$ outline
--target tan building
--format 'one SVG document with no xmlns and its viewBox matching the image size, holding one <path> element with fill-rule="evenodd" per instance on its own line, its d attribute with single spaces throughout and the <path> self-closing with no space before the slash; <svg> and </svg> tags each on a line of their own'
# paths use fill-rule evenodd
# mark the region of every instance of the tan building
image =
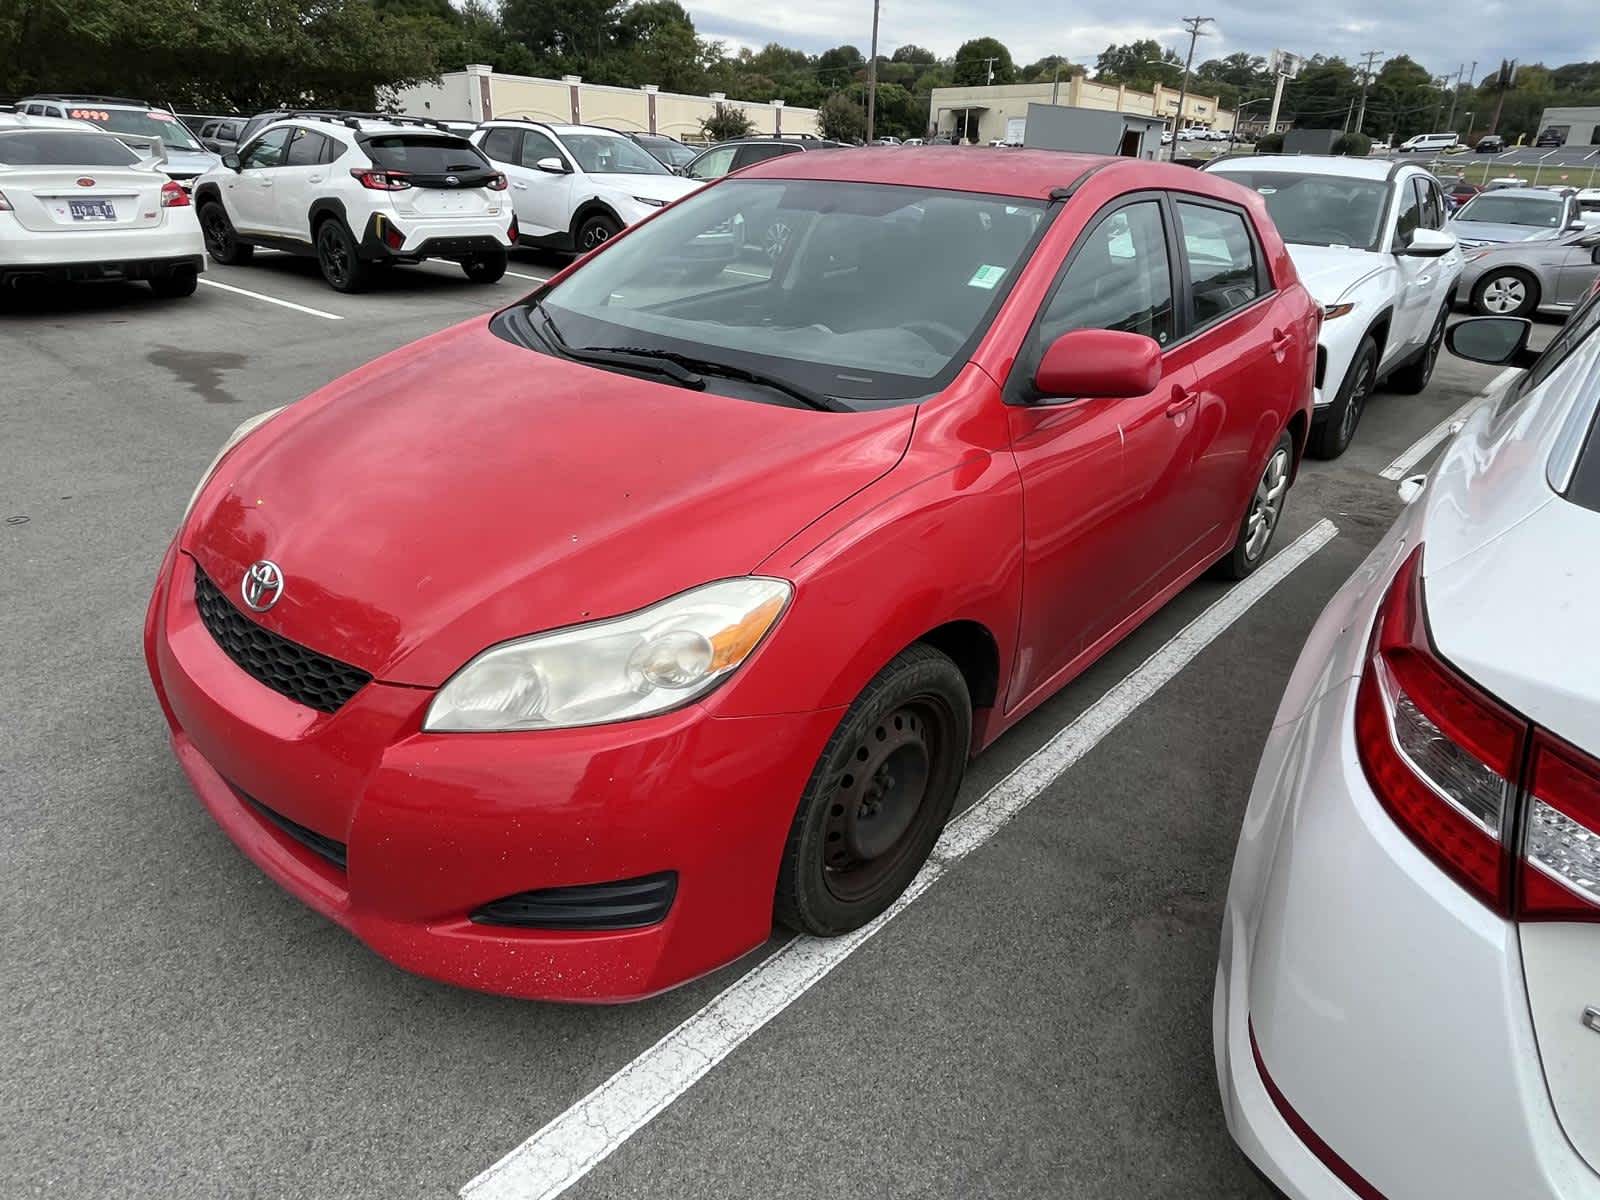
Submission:
<svg viewBox="0 0 1600 1200">
<path fill-rule="evenodd" d="M 983 144 L 993 141 L 1021 142 L 1029 103 L 1048 104 L 1121 112 L 1162 118 L 1170 127 L 1177 113 L 1180 91 L 1159 86 L 1154 93 L 1138 91 L 1122 85 L 1098 83 L 1078 74 L 1054 84 L 1049 81 L 1027 84 L 937 88 L 931 92 L 929 124 L 937 134 L 947 135 L 965 120 L 965 137 Z M 1190 93 L 1185 100 L 1182 127 L 1196 126 L 1228 132 L 1233 128 L 1234 112 L 1220 108 L 1217 97 Z"/>
<path fill-rule="evenodd" d="M 634 89 L 587 83 L 578 76 L 549 79 L 497 73 L 488 65 L 469 65 L 462 71 L 445 73 L 439 82 L 400 89 L 394 100 L 403 113 L 442 119 L 478 121 L 525 116 L 553 123 L 588 123 L 607 126 L 623 132 L 655 132 L 683 140 L 702 139 L 700 119 L 710 115 L 719 101 L 742 110 L 752 119 L 754 134 L 817 133 L 816 109 L 787 107 L 781 99 L 765 103 L 726 100 L 721 93 L 699 96 L 662 92 L 652 85 Z"/>
</svg>

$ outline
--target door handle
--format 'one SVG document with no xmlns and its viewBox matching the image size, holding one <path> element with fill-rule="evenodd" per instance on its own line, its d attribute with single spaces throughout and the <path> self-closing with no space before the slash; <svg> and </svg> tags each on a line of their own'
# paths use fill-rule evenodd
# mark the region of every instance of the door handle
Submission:
<svg viewBox="0 0 1600 1200">
<path fill-rule="evenodd" d="M 269 179 L 263 179 L 261 182 L 261 186 L 265 188 L 269 188 L 273 186 L 273 181 Z"/>
<path fill-rule="evenodd" d="M 1275 327 L 1272 331 L 1272 338 L 1270 348 L 1275 359 L 1280 363 L 1284 361 L 1292 335 L 1287 331 Z"/>
<path fill-rule="evenodd" d="M 527 190 L 527 184 L 519 182 L 512 185 L 517 190 Z"/>
<path fill-rule="evenodd" d="M 1165 412 L 1170 419 L 1176 417 L 1195 405 L 1197 401 L 1197 395 L 1179 386 L 1174 386 L 1170 400 L 1166 407 Z"/>
<path fill-rule="evenodd" d="M 313 183 L 322 182 L 323 176 L 319 175 L 312 175 L 308 177 L 308 181 Z"/>
</svg>

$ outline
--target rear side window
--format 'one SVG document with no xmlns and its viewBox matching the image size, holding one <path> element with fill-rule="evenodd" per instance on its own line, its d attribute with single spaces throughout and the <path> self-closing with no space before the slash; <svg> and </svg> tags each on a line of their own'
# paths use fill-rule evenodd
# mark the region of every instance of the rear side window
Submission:
<svg viewBox="0 0 1600 1200">
<path fill-rule="evenodd" d="M 518 161 L 517 150 L 521 136 L 521 131 L 508 128 L 493 128 L 484 137 L 481 147 L 482 151 L 491 159 L 498 162 L 515 165 Z"/>
<path fill-rule="evenodd" d="M 1145 334 L 1164 346 L 1172 340 L 1175 330 L 1171 272 L 1161 207 L 1155 200 L 1128 205 L 1106 216 L 1081 238 L 1058 288 L 1044 310 L 1038 328 L 1039 352 L 1068 330 L 1082 328 L 1107 329 Z"/>
<path fill-rule="evenodd" d="M 0 164 L 19 166 L 130 166 L 139 162 L 139 156 L 115 138 L 97 134 L 38 130 L 0 133 Z"/>
<path fill-rule="evenodd" d="M 739 148 L 736 155 L 734 169 L 741 169 L 758 162 L 792 153 L 801 152 L 799 147 L 776 145 L 747 145 Z"/>
<path fill-rule="evenodd" d="M 690 177 L 704 180 L 717 179 L 730 172 L 736 147 L 722 147 L 707 152 L 687 170 Z"/>
<path fill-rule="evenodd" d="M 324 139 L 320 134 L 304 129 L 297 129 L 290 144 L 284 166 L 293 167 L 317 165 L 323 161 Z"/>
<path fill-rule="evenodd" d="M 1243 215 L 1234 211 L 1181 202 L 1176 204 L 1190 280 L 1190 294 L 1196 328 L 1213 322 L 1254 301 L 1261 293 L 1254 246 Z"/>
<path fill-rule="evenodd" d="M 365 146 L 376 168 L 418 174 L 443 174 L 451 172 L 487 170 L 490 166 L 478 149 L 463 139 L 449 136 L 404 134 L 379 136 L 366 139 Z"/>
</svg>

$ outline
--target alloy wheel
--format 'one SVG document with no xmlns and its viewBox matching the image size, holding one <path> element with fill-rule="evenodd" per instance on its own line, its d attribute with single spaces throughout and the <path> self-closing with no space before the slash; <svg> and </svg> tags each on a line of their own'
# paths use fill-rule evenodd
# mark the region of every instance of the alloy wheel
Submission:
<svg viewBox="0 0 1600 1200">
<path fill-rule="evenodd" d="M 1481 303 L 1484 309 L 1493 315 L 1504 315 L 1516 311 L 1525 303 L 1527 296 L 1526 286 L 1522 280 L 1514 276 L 1505 275 L 1492 278 L 1481 293 Z"/>
<path fill-rule="evenodd" d="M 1290 457 L 1288 448 L 1278 447 L 1269 461 L 1255 491 L 1247 519 L 1246 536 L 1244 551 L 1247 561 L 1254 562 L 1263 554 L 1270 542 L 1282 511 L 1283 501 L 1289 485 Z"/>
<path fill-rule="evenodd" d="M 1373 361 L 1368 356 L 1359 366 L 1359 373 L 1341 419 L 1340 437 L 1342 443 L 1347 444 L 1352 439 L 1363 409 L 1373 389 L 1375 370 Z"/>
<path fill-rule="evenodd" d="M 205 213 L 204 232 L 207 249 L 213 258 L 221 259 L 227 257 L 231 252 L 233 244 L 233 235 L 226 218 L 216 205 L 207 206 Z"/>
<path fill-rule="evenodd" d="M 350 255 L 348 247 L 331 223 L 324 226 L 318 237 L 317 248 L 319 263 L 328 279 L 337 286 L 345 282 L 348 278 L 350 267 Z"/>
</svg>

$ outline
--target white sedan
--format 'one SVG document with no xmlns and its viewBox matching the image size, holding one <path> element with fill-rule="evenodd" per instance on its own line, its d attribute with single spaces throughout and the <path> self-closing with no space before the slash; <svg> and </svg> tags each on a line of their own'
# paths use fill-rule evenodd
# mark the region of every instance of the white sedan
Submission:
<svg viewBox="0 0 1600 1200">
<path fill-rule="evenodd" d="M 1222 932 L 1214 1010 L 1215 1052 L 1228 1125 L 1239 1144 L 1270 1181 L 1294 1200 L 1596 1200 L 1600 1195 L 1600 684 L 1594 604 L 1600 583 L 1600 297 L 1594 297 L 1509 389 L 1477 408 L 1428 474 L 1402 486 L 1411 504 L 1314 626 L 1269 734 L 1237 850 Z M 1527 320 L 1478 317 L 1453 327 L 1448 341 L 1457 354 L 1499 364 L 1526 365 Z"/>
<path fill-rule="evenodd" d="M 26 281 L 146 280 L 159 297 L 179 297 L 193 294 L 203 262 L 203 239 L 187 191 L 160 171 L 158 161 L 142 159 L 119 139 L 81 121 L 0 113 L 0 287 Z"/>
</svg>

